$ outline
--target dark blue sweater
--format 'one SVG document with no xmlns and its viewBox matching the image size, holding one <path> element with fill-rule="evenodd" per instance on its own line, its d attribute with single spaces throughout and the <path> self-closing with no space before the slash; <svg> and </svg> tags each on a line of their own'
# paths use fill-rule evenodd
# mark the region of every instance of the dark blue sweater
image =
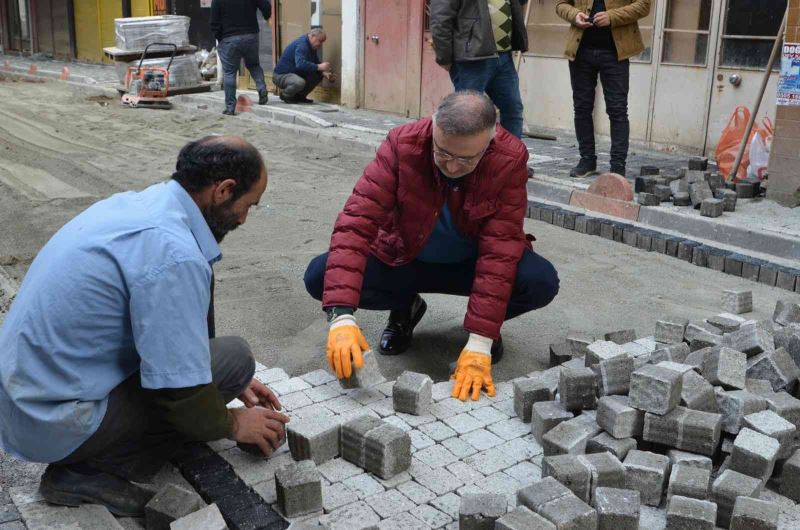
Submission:
<svg viewBox="0 0 800 530">
<path fill-rule="evenodd" d="M 307 35 L 303 35 L 290 43 L 283 51 L 277 65 L 274 69 L 273 74 L 279 75 L 292 73 L 300 75 L 305 74 L 312 74 L 318 71 L 317 66 L 320 62 L 316 52 L 311 46 L 310 42 Z"/>
</svg>

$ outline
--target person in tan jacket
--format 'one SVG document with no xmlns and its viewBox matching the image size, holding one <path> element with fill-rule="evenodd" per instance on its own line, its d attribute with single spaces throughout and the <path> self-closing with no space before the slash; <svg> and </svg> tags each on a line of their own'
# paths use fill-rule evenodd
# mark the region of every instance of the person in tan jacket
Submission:
<svg viewBox="0 0 800 530">
<path fill-rule="evenodd" d="M 570 76 L 573 93 L 575 130 L 581 159 L 569 174 L 573 177 L 585 177 L 597 171 L 597 160 L 595 149 L 593 115 L 595 92 L 598 76 L 602 84 L 607 113 L 609 117 L 612 144 L 610 154 L 610 171 L 625 176 L 630 130 L 628 115 L 629 59 L 640 54 L 645 49 L 637 21 L 650 13 L 651 0 L 560 0 L 556 6 L 556 13 L 571 24 L 565 54 L 569 59 Z"/>
</svg>

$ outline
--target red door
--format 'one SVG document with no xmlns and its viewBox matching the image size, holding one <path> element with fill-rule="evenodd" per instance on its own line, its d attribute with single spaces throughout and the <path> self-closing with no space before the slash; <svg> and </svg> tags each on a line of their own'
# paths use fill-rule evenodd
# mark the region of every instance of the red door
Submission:
<svg viewBox="0 0 800 530">
<path fill-rule="evenodd" d="M 432 41 L 429 30 L 426 23 L 422 52 L 421 83 L 421 104 L 420 112 L 421 116 L 428 116 L 432 114 L 436 107 L 443 97 L 453 91 L 453 86 L 448 72 L 436 63 L 434 50 L 432 46 Z"/>
<path fill-rule="evenodd" d="M 364 108 L 403 115 L 408 113 L 406 93 L 406 81 L 407 73 L 409 4 L 408 0 L 370 0 L 365 2 L 364 85 Z"/>
</svg>

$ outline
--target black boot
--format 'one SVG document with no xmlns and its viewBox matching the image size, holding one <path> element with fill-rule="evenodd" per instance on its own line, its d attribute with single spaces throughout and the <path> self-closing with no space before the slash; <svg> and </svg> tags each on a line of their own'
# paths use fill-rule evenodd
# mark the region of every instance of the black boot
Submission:
<svg viewBox="0 0 800 530">
<path fill-rule="evenodd" d="M 612 162 L 610 165 L 610 172 L 618 174 L 624 177 L 626 176 L 626 168 L 625 164 L 623 164 Z"/>
<path fill-rule="evenodd" d="M 570 177 L 577 178 L 581 178 L 589 176 L 596 172 L 596 160 L 586 159 L 582 158 L 579 162 L 577 166 L 573 168 L 570 172 Z"/>
<path fill-rule="evenodd" d="M 504 348 L 503 343 L 502 336 L 499 336 L 497 340 L 493 341 L 493 343 L 490 351 L 492 359 L 491 364 L 497 364 L 501 360 L 504 354 Z"/>
<path fill-rule="evenodd" d="M 50 464 L 47 468 L 41 479 L 39 491 L 46 501 L 53 504 L 76 507 L 83 503 L 98 504 L 107 508 L 112 514 L 122 517 L 144 517 L 144 506 L 152 499 L 153 493 L 121 478 L 107 473 L 85 474 L 74 471 L 67 466 L 59 466 Z"/>
<path fill-rule="evenodd" d="M 268 95 L 267 90 L 263 92 L 259 93 L 259 97 L 258 104 L 261 105 L 266 105 L 268 102 Z"/>
<path fill-rule="evenodd" d="M 418 295 L 417 295 L 408 309 L 391 311 L 387 325 L 380 339 L 380 352 L 385 355 L 397 355 L 406 351 L 411 343 L 414 328 L 419 322 L 425 313 L 427 308 L 425 301 Z"/>
</svg>

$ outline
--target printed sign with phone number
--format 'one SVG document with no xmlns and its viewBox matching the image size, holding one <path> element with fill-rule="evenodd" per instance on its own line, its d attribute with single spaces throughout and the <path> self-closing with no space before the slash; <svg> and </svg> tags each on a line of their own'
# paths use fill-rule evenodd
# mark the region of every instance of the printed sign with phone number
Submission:
<svg viewBox="0 0 800 530">
<path fill-rule="evenodd" d="M 800 106 L 800 43 L 784 43 L 781 62 L 780 77 L 777 92 L 777 104 L 785 106 Z"/>
</svg>

